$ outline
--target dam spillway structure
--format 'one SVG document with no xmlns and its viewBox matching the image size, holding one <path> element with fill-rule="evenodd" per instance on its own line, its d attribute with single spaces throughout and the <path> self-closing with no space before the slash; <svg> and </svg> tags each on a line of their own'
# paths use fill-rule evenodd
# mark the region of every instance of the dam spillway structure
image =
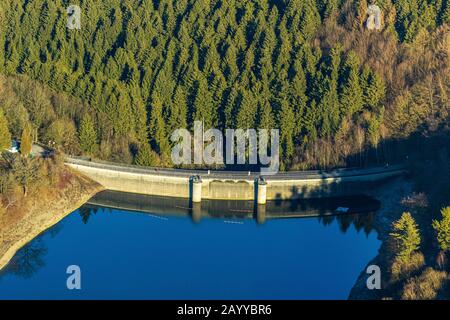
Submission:
<svg viewBox="0 0 450 320">
<path fill-rule="evenodd" d="M 265 205 L 267 202 L 267 184 L 266 179 L 262 176 L 260 177 L 259 177 L 256 183 L 256 192 L 257 194 L 256 199 L 257 205 Z"/>
<path fill-rule="evenodd" d="M 202 183 L 203 183 L 202 179 L 200 175 L 196 175 L 191 178 L 192 192 L 192 194 L 191 199 L 192 203 L 201 203 L 202 199 Z"/>
</svg>

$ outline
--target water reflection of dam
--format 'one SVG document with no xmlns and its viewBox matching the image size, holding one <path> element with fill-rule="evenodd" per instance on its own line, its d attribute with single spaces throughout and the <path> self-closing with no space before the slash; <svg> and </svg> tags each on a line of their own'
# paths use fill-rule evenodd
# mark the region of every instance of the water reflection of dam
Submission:
<svg viewBox="0 0 450 320">
<path fill-rule="evenodd" d="M 163 216 L 189 216 L 197 223 L 203 218 L 236 219 L 254 219 L 259 223 L 263 223 L 269 219 L 278 219 L 312 217 L 338 216 L 367 213 L 372 213 L 378 210 L 380 206 L 379 201 L 364 195 L 310 199 L 300 199 L 288 201 L 270 201 L 265 205 L 255 206 L 254 201 L 228 201 L 208 200 L 201 203 L 191 203 L 188 199 L 180 198 L 168 198 L 110 191 L 105 191 L 92 198 L 84 208 L 88 209 L 98 207 L 129 211 L 134 211 Z"/>
</svg>

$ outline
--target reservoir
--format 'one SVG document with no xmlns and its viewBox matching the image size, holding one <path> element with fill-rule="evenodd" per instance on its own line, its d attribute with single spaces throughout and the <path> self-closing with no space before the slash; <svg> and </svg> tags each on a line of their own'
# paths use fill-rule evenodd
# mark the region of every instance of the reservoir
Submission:
<svg viewBox="0 0 450 320">
<path fill-rule="evenodd" d="M 202 207 L 195 210 L 183 199 L 166 199 L 109 192 L 104 192 L 29 243 L 18 252 L 10 263 L 0 274 L 0 299 L 346 299 L 361 272 L 376 254 L 381 244 L 372 226 L 379 202 L 363 196 L 290 202 L 268 202 L 266 212 L 254 211 L 252 202 L 203 202 Z M 81 272 L 81 290 L 68 290 L 66 283 L 69 276 L 66 271 L 70 265 L 79 265 Z M 343 207 L 348 214 L 342 214 Z"/>
</svg>

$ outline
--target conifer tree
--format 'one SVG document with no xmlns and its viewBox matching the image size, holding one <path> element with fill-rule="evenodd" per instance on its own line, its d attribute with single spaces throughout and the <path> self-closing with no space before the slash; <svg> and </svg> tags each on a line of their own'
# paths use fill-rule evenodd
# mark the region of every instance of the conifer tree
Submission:
<svg viewBox="0 0 450 320">
<path fill-rule="evenodd" d="M 417 33 L 419 25 L 419 9 L 417 0 L 398 0 L 393 2 L 397 11 L 397 17 L 396 28 L 399 35 L 400 39 L 407 42 L 411 42 L 414 38 Z"/>
<path fill-rule="evenodd" d="M 258 102 L 257 120 L 257 127 L 260 129 L 273 129 L 274 127 L 274 121 L 272 108 L 269 100 L 260 98 Z"/>
<path fill-rule="evenodd" d="M 177 129 L 183 128 L 187 128 L 187 104 L 185 92 L 181 86 L 178 86 L 176 90 L 174 95 L 172 108 L 170 110 L 170 114 L 168 124 L 169 129 L 170 127 L 170 133 Z"/>
<path fill-rule="evenodd" d="M 80 125 L 79 134 L 80 145 L 82 150 L 88 154 L 92 155 L 97 151 L 98 143 L 97 131 L 96 131 L 94 123 L 92 119 L 88 114 L 82 120 Z"/>
<path fill-rule="evenodd" d="M 311 39 L 316 32 L 321 22 L 321 20 L 317 6 L 315 0 L 305 0 L 303 6 L 303 12 L 301 20 L 301 29 L 303 37 L 307 39 Z"/>
<path fill-rule="evenodd" d="M 319 119 L 319 117 L 317 105 L 315 101 L 312 101 L 305 114 L 304 121 L 304 130 L 306 134 L 304 137 L 304 143 L 312 142 L 316 141 L 318 137 L 317 126 Z"/>
<path fill-rule="evenodd" d="M 294 144 L 295 120 L 294 113 L 291 106 L 287 100 L 280 101 L 281 107 L 279 117 L 280 139 L 281 147 L 280 154 L 283 154 L 288 163 L 290 161 L 292 156 L 294 152 Z"/>
<path fill-rule="evenodd" d="M 318 3 L 320 4 L 319 6 L 322 17 L 327 18 L 334 16 L 337 12 L 338 8 L 339 0 L 319 0 Z"/>
<path fill-rule="evenodd" d="M 132 114 L 130 106 L 131 104 L 128 96 L 123 92 L 121 92 L 119 97 L 117 101 L 116 110 L 114 116 L 114 126 L 116 135 L 121 136 L 119 135 L 125 136 L 132 132 L 134 128 L 134 123 Z"/>
<path fill-rule="evenodd" d="M 227 94 L 224 111 L 224 119 L 225 127 L 228 128 L 235 128 L 236 126 L 236 106 L 239 102 L 239 94 L 238 90 L 236 86 L 232 86 L 228 91 L 227 89 Z"/>
<path fill-rule="evenodd" d="M 212 98 L 212 94 L 209 89 L 206 79 L 202 75 L 197 82 L 197 86 L 195 95 L 194 106 L 194 120 L 203 121 L 204 125 L 204 128 L 212 128 L 214 124 L 214 110 L 212 109 L 213 105 Z"/>
<path fill-rule="evenodd" d="M 0 110 L 0 153 L 5 149 L 9 148 L 11 145 L 11 135 L 8 126 L 7 120 L 1 108 Z"/>
<path fill-rule="evenodd" d="M 290 95 L 289 99 L 290 103 L 293 107 L 294 115 L 295 127 L 293 132 L 294 136 L 298 136 L 302 129 L 303 124 L 302 121 L 307 105 L 308 96 L 306 95 L 307 83 L 306 76 L 300 61 L 296 61 L 294 65 L 295 75 L 291 81 L 290 90 Z"/>
<path fill-rule="evenodd" d="M 428 31 L 430 31 L 436 28 L 436 22 L 438 18 L 436 8 L 426 0 L 420 0 L 418 9 L 419 15 L 418 14 L 419 22 L 418 20 L 419 28 L 423 28 L 427 30 Z"/>
<path fill-rule="evenodd" d="M 27 157 L 31 154 L 32 148 L 32 142 L 31 129 L 29 124 L 27 125 L 26 125 L 22 132 L 20 147 L 20 151 L 23 157 Z"/>
<path fill-rule="evenodd" d="M 163 107 L 160 96 L 157 92 L 153 93 L 151 108 L 150 125 L 150 135 L 153 142 L 156 147 L 156 149 L 162 157 L 163 161 L 167 161 L 170 153 L 170 147 L 168 137 L 169 136 L 166 131 L 166 127 L 164 119 L 162 115 Z"/>
<path fill-rule="evenodd" d="M 232 82 L 238 77 L 239 71 L 236 61 L 237 61 L 237 56 L 236 49 L 234 45 L 230 40 L 228 43 L 228 49 L 227 49 L 224 62 L 225 62 L 225 77 L 226 75 L 228 82 Z"/>
<path fill-rule="evenodd" d="M 236 128 L 243 129 L 248 129 L 255 128 L 255 119 L 257 111 L 257 102 L 253 94 L 249 91 L 245 90 L 241 90 L 240 97 L 240 103 L 238 108 L 239 112 L 237 113 L 236 124 Z"/>
<path fill-rule="evenodd" d="M 444 252 L 449 251 L 450 249 L 450 207 L 446 207 L 441 210 L 442 218 L 440 221 L 434 219 L 432 224 L 437 234 L 437 239 L 440 249 Z"/>
<path fill-rule="evenodd" d="M 385 97 L 386 91 L 385 83 L 379 75 L 365 68 L 362 77 L 364 96 L 364 103 L 366 107 L 372 111 L 377 112 L 382 102 Z"/>
<path fill-rule="evenodd" d="M 279 31 L 279 44 L 277 52 L 276 65 L 275 63 L 277 74 L 287 69 L 290 64 L 291 55 L 292 47 L 290 38 L 290 34 L 287 29 L 286 24 L 286 19 L 283 19 L 278 27 Z"/>
<path fill-rule="evenodd" d="M 393 232 L 389 234 L 393 240 L 397 250 L 396 253 L 397 258 L 405 262 L 409 261 L 412 254 L 420 248 L 421 239 L 420 236 L 418 226 L 413 218 L 409 212 L 404 212 L 400 219 L 393 223 Z"/>
<path fill-rule="evenodd" d="M 320 108 L 323 121 L 321 133 L 322 137 L 327 137 L 337 132 L 339 127 L 341 116 L 340 112 L 341 110 L 338 91 L 339 71 L 341 60 L 341 48 L 338 44 L 331 52 L 329 66 L 326 67 L 326 74 L 329 74 L 322 80 L 323 88 L 321 94 Z"/>
<path fill-rule="evenodd" d="M 349 52 L 345 65 L 344 71 L 345 73 L 345 81 L 343 86 L 342 93 L 340 101 L 340 105 L 342 106 L 344 114 L 348 115 L 352 115 L 357 112 L 361 111 L 364 105 L 364 99 L 363 92 L 360 81 L 359 66 L 359 60 L 354 52 Z"/>
<path fill-rule="evenodd" d="M 142 145 L 141 145 L 138 151 L 137 157 L 135 159 L 135 164 L 141 166 L 148 167 L 152 167 L 157 165 L 158 164 L 156 155 L 151 149 L 150 145 L 148 144 L 144 144 Z"/>
<path fill-rule="evenodd" d="M 356 16 L 357 18 L 355 22 L 354 27 L 357 29 L 362 28 L 364 24 L 367 12 L 368 5 L 367 0 L 357 0 L 356 2 L 355 0 L 356 12 Z"/>
<path fill-rule="evenodd" d="M 448 0 L 446 0 L 444 4 L 443 5 L 442 11 L 440 19 L 441 23 L 445 23 L 450 24 L 450 1 Z"/>
<path fill-rule="evenodd" d="M 369 119 L 368 122 L 368 127 L 367 131 L 371 145 L 376 148 L 378 147 L 381 137 L 381 126 L 383 122 L 384 116 L 384 108 L 382 108 L 381 107 L 380 114 L 372 114 Z"/>
<path fill-rule="evenodd" d="M 260 54 L 259 55 L 258 68 L 259 74 L 258 74 L 261 79 L 270 79 L 273 68 L 273 54 L 276 44 L 276 38 L 275 33 L 272 28 L 267 28 L 264 33 L 263 38 L 263 42 Z"/>
</svg>

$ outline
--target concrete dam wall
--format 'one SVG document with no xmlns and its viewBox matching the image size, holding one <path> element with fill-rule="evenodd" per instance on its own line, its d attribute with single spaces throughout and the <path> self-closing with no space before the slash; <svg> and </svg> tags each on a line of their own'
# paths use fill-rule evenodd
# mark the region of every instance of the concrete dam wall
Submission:
<svg viewBox="0 0 450 320">
<path fill-rule="evenodd" d="M 406 169 L 402 166 L 392 166 L 362 169 L 341 169 L 330 171 L 307 171 L 279 173 L 275 175 L 265 177 L 264 185 L 258 184 L 259 173 L 218 171 L 163 169 L 154 169 L 92 161 L 74 158 L 67 158 L 66 164 L 104 186 L 107 190 L 155 196 L 186 198 L 192 199 L 200 193 L 200 199 L 219 200 L 258 200 L 259 204 L 258 193 L 264 192 L 264 200 L 284 200 L 361 194 L 383 181 L 404 174 Z M 200 181 L 193 181 L 193 177 L 201 177 Z"/>
</svg>

